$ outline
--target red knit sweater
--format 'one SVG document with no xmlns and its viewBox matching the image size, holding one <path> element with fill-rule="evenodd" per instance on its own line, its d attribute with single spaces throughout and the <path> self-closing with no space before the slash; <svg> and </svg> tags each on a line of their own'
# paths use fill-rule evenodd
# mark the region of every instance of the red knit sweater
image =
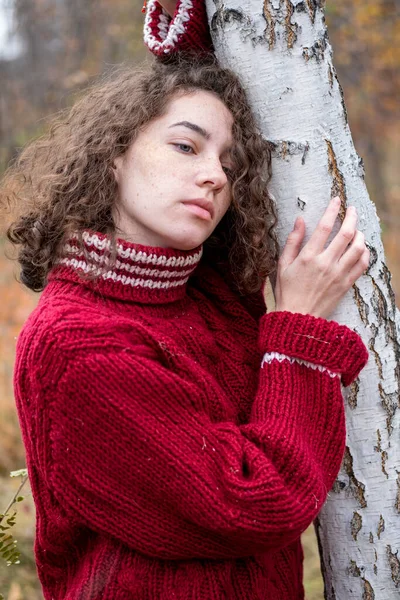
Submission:
<svg viewBox="0 0 400 600">
<path fill-rule="evenodd" d="M 251 312 L 219 273 L 201 259 L 201 248 L 188 252 L 138 246 L 119 240 L 116 268 L 102 273 L 97 282 L 80 278 L 77 271 L 90 268 L 72 239 L 19 338 L 15 376 L 15 389 L 30 478 L 37 510 L 36 561 L 46 600 L 293 600 L 303 598 L 301 547 L 299 537 L 317 515 L 338 473 L 345 445 L 344 410 L 340 384 L 350 384 L 365 363 L 368 355 L 358 335 L 337 323 L 298 314 L 274 312 L 257 319 L 254 304 Z M 109 242 L 105 236 L 85 233 L 85 245 L 95 264 L 104 264 Z"/>
</svg>

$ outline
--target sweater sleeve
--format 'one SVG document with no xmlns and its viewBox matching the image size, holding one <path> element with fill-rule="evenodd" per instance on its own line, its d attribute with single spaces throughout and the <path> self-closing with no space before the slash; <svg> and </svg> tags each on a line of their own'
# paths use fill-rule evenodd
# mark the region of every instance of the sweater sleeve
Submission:
<svg viewBox="0 0 400 600">
<path fill-rule="evenodd" d="M 339 380 L 349 384 L 366 362 L 367 353 L 359 337 L 346 327 L 309 316 L 273 313 L 261 318 L 259 346 L 264 355 L 250 421 L 242 426 L 229 421 L 212 422 L 204 407 L 213 390 L 213 381 L 198 381 L 171 370 L 157 359 L 144 340 L 129 348 L 117 341 L 81 340 L 73 333 L 79 351 L 72 352 L 53 340 L 41 352 L 42 369 L 31 390 L 33 398 L 44 397 L 37 414 L 38 425 L 47 435 L 44 447 L 38 449 L 39 468 L 58 502 L 70 518 L 100 533 L 112 536 L 131 548 L 145 554 L 166 559 L 208 558 L 221 559 L 252 555 L 261 552 L 276 551 L 297 539 L 319 512 L 340 468 L 345 439 L 344 409 Z"/>
<path fill-rule="evenodd" d="M 160 57 L 166 57 L 178 51 L 201 51 L 206 52 L 212 50 L 212 44 L 208 26 L 205 4 L 204 0 L 177 0 L 177 9 L 172 19 L 156 0 L 148 0 L 147 5 L 144 26 L 144 41 L 151 52 Z"/>
</svg>

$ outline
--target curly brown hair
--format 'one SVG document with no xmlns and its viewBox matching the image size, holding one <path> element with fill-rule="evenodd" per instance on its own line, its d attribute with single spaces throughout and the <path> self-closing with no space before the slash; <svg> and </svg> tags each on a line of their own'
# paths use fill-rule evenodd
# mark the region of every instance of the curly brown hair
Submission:
<svg viewBox="0 0 400 600">
<path fill-rule="evenodd" d="M 265 277 L 276 269 L 278 246 L 274 231 L 276 216 L 274 204 L 267 190 L 267 184 L 271 176 L 271 147 L 260 136 L 244 91 L 236 75 L 228 69 L 221 68 L 212 56 L 181 55 L 167 61 L 154 60 L 138 68 L 123 67 L 102 78 L 68 111 L 64 112 L 54 121 L 47 134 L 29 144 L 6 172 L 0 191 L 2 201 L 12 206 L 17 213 L 7 231 L 8 238 L 18 249 L 18 259 L 22 268 L 21 281 L 31 290 L 40 291 L 45 287 L 48 274 L 55 263 L 65 239 L 74 231 L 81 235 L 87 229 L 109 234 L 114 246 L 117 238 L 112 210 L 117 194 L 117 186 L 112 166 L 115 159 L 126 151 L 142 128 L 153 119 L 164 114 L 169 101 L 177 94 L 186 94 L 201 90 L 213 92 L 233 114 L 233 121 L 235 173 L 232 182 L 232 202 L 229 210 L 205 245 L 205 260 L 228 260 L 236 287 L 240 293 L 258 292 Z M 110 255 L 115 257 L 115 247 Z"/>
</svg>

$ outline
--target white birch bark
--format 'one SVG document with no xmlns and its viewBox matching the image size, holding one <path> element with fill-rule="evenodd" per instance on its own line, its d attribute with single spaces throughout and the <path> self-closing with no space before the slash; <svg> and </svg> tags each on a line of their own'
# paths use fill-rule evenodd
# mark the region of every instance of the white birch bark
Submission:
<svg viewBox="0 0 400 600">
<path fill-rule="evenodd" d="M 341 89 L 332 62 L 332 53 L 323 16 L 323 0 L 206 0 L 211 32 L 219 61 L 236 72 L 244 83 L 263 136 L 274 143 L 273 176 L 270 189 L 277 201 L 280 222 L 279 237 L 283 245 L 297 215 L 302 215 L 306 221 L 308 233 L 313 231 L 331 196 L 338 195 L 342 198 L 342 216 L 347 205 L 355 205 L 359 215 L 359 228 L 364 232 L 371 251 L 371 265 L 367 275 L 360 279 L 343 301 L 332 318 L 351 327 L 361 334 L 370 352 L 370 360 L 360 377 L 345 393 L 348 440 L 341 472 L 316 522 L 325 587 L 325 597 L 331 600 L 388 600 L 400 598 L 400 415 L 399 407 L 400 357 L 400 323 L 390 282 L 390 274 L 385 264 L 378 217 L 365 187 L 363 164 L 353 145 Z"/>
</svg>

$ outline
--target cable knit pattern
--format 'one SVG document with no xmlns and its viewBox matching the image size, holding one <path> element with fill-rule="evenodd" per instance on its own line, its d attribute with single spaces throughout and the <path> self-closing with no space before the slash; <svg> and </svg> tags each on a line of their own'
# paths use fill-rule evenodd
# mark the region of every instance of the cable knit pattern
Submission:
<svg viewBox="0 0 400 600">
<path fill-rule="evenodd" d="M 303 600 L 301 535 L 320 510 L 337 475 L 345 445 L 344 409 L 338 374 L 348 384 L 367 360 L 366 348 L 354 332 L 336 323 L 288 313 L 270 313 L 257 319 L 214 268 L 200 259 L 201 247 L 190 252 L 139 246 L 118 240 L 118 264 L 94 282 L 79 274 L 109 264 L 108 237 L 88 231 L 84 236 L 85 252 L 81 252 L 74 236 L 67 243 L 36 308 L 19 336 L 15 374 L 15 393 L 37 512 L 36 560 L 45 600 Z M 180 281 L 177 287 L 152 283 Z"/>
<path fill-rule="evenodd" d="M 163 57 L 180 50 L 196 49 L 202 51 L 209 51 L 213 48 L 209 32 L 206 11 L 204 2 L 197 0 L 178 0 L 175 14 L 172 19 L 156 0 L 148 0 L 147 5 L 144 26 L 144 40 L 149 49 L 158 56 Z"/>
</svg>

